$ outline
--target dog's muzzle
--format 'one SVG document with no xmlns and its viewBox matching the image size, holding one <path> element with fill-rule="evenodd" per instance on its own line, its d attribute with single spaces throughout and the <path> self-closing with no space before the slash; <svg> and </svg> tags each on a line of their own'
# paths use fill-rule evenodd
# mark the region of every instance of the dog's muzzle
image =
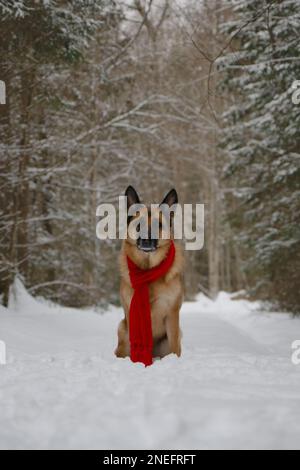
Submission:
<svg viewBox="0 0 300 470">
<path fill-rule="evenodd" d="M 137 248 L 145 252 L 152 252 L 156 250 L 158 245 L 158 240 L 156 239 L 145 239 L 139 238 L 137 241 Z"/>
</svg>

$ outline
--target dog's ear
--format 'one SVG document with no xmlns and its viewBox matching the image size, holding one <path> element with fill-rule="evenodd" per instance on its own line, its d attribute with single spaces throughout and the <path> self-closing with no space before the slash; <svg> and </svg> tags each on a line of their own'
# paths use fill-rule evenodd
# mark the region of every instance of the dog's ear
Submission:
<svg viewBox="0 0 300 470">
<path fill-rule="evenodd" d="M 169 205 L 169 207 L 173 206 L 173 205 L 178 203 L 178 196 L 176 191 L 173 187 L 167 194 L 163 200 L 160 205 L 165 204 Z"/>
<path fill-rule="evenodd" d="M 135 189 L 130 185 L 131 186 L 128 186 L 125 192 L 125 196 L 127 197 L 127 208 L 129 209 L 130 206 L 134 204 L 139 204 L 140 202 L 139 196 L 138 195 Z"/>
</svg>

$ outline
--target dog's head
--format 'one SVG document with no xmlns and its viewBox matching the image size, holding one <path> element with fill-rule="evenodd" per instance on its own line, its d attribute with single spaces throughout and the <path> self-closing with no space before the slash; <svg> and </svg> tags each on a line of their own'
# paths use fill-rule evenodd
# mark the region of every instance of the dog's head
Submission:
<svg viewBox="0 0 300 470">
<path fill-rule="evenodd" d="M 135 245 L 137 249 L 147 253 L 154 252 L 168 243 L 173 236 L 173 224 L 174 210 L 178 201 L 177 193 L 175 189 L 170 190 L 160 204 L 155 207 L 149 207 L 142 204 L 136 191 L 131 185 L 126 190 L 128 216 L 127 223 L 127 240 L 131 245 Z"/>
</svg>

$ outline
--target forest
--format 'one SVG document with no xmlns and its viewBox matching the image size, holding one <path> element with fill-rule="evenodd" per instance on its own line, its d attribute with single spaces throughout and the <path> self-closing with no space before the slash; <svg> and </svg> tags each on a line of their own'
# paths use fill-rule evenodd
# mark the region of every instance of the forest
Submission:
<svg viewBox="0 0 300 470">
<path fill-rule="evenodd" d="M 214 299 L 220 291 L 238 292 L 241 297 L 266 301 L 276 310 L 300 313 L 300 99 L 300 1 L 294 0 L 0 0 L 0 81 L 6 88 L 0 107 L 0 303 L 7 305 L 10 287 L 17 276 L 31 294 L 65 306 L 84 307 L 119 303 L 117 265 L 120 241 L 99 241 L 96 236 L 96 207 L 102 203 L 116 203 L 130 183 L 146 202 L 158 202 L 175 186 L 181 203 L 205 204 L 205 242 L 202 251 L 186 251 L 186 299 L 192 299 L 199 291 Z"/>
</svg>

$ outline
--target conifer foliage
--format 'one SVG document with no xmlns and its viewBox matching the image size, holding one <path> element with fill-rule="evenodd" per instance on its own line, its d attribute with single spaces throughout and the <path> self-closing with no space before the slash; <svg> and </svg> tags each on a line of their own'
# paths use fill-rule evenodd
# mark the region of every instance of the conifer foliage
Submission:
<svg viewBox="0 0 300 470">
<path fill-rule="evenodd" d="M 232 39 L 231 50 L 219 59 L 218 63 L 222 76 L 222 90 L 231 95 L 231 103 L 224 113 L 224 128 L 222 146 L 227 159 L 226 174 L 235 184 L 236 207 L 230 216 L 236 230 L 236 239 L 244 249 L 244 267 L 247 271 L 250 288 L 260 297 L 276 299 L 282 307 L 299 311 L 300 295 L 299 283 L 300 255 L 300 107 L 293 98 L 293 83 L 300 79 L 300 4 L 298 0 L 272 1 L 247 0 L 242 2 L 229 2 L 232 7 L 232 18 L 223 24 L 223 31 Z"/>
</svg>

